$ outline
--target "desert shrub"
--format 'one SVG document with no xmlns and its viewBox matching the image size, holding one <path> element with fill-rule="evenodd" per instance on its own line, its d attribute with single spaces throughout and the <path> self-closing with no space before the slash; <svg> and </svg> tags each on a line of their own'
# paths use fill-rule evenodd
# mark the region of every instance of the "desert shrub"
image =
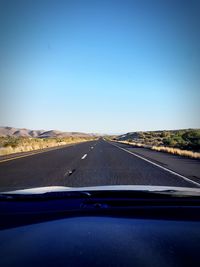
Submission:
<svg viewBox="0 0 200 267">
<path fill-rule="evenodd" d="M 3 146 L 6 147 L 10 147 L 15 148 L 20 144 L 21 138 L 12 137 L 8 137 L 6 141 L 4 142 Z"/>
<path fill-rule="evenodd" d="M 175 146 L 177 143 L 175 140 L 169 137 L 168 138 L 164 138 L 163 140 L 163 144 L 167 146 Z"/>
<path fill-rule="evenodd" d="M 145 134 L 143 132 L 139 132 L 138 135 L 138 136 L 140 139 L 144 139 L 145 138 Z"/>
<path fill-rule="evenodd" d="M 187 142 L 189 147 L 191 147 L 191 149 L 198 150 L 200 149 L 200 130 L 191 130 L 183 134 L 183 139 Z"/>
</svg>

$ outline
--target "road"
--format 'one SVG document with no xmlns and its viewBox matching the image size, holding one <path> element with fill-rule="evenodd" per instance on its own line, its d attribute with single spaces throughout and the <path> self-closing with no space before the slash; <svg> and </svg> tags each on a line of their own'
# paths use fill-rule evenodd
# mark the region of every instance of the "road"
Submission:
<svg viewBox="0 0 200 267">
<path fill-rule="evenodd" d="M 32 187 L 51 186 L 69 186 L 73 187 L 86 186 L 111 185 L 129 184 L 134 185 L 152 185 L 173 186 L 200 187 L 200 160 L 186 159 L 161 152 L 157 152 L 140 148 L 136 148 L 122 144 L 108 142 L 102 139 L 76 144 L 70 146 L 20 158 L 14 159 L 0 163 L 0 191 L 12 190 Z"/>
</svg>

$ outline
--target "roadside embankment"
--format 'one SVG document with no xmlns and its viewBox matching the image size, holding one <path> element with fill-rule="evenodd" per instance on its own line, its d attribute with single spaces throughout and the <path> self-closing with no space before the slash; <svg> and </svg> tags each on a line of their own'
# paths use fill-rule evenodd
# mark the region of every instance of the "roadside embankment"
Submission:
<svg viewBox="0 0 200 267">
<path fill-rule="evenodd" d="M 164 146 L 155 146 L 147 145 L 142 143 L 126 141 L 114 141 L 117 142 L 127 144 L 128 144 L 139 147 L 147 148 L 152 150 L 164 152 L 176 155 L 187 157 L 191 158 L 200 159 L 200 154 L 199 152 L 195 152 L 186 150 Z"/>
<path fill-rule="evenodd" d="M 62 146 L 69 144 L 84 142 L 93 140 L 96 138 L 90 137 L 77 137 L 57 138 L 35 138 L 15 137 L 1 137 L 0 140 L 0 156 L 8 155 L 16 153 L 26 152 L 45 149 L 47 148 L 51 148 L 55 147 Z"/>
</svg>

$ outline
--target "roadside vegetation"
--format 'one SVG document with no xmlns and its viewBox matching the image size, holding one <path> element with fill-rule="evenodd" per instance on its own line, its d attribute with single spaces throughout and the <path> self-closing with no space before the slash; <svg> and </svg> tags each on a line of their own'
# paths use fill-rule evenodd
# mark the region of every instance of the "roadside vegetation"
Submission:
<svg viewBox="0 0 200 267">
<path fill-rule="evenodd" d="M 136 146 L 141 147 L 149 148 L 157 151 L 161 151 L 165 152 L 193 158 L 200 158 L 200 129 L 185 129 L 187 130 L 164 131 L 159 131 L 139 132 L 129 133 L 125 135 L 112 138 L 114 140 L 122 142 L 129 143 Z"/>
<path fill-rule="evenodd" d="M 37 150 L 54 147 L 60 146 L 68 144 L 75 143 L 83 142 L 93 140 L 96 138 L 94 137 L 78 137 L 68 136 L 70 137 L 58 138 L 37 138 L 17 137 L 0 137 L 0 155 L 6 155 L 16 153 L 32 151 Z"/>
</svg>

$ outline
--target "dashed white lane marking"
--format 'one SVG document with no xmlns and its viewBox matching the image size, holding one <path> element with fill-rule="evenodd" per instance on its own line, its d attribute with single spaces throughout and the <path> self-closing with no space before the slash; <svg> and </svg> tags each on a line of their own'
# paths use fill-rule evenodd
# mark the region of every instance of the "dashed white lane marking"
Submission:
<svg viewBox="0 0 200 267">
<path fill-rule="evenodd" d="M 95 148 L 93 147 L 92 145 L 91 149 Z"/>
<path fill-rule="evenodd" d="M 84 154 L 81 159 L 83 160 L 84 159 L 87 157 L 87 154 Z"/>
<path fill-rule="evenodd" d="M 134 153 L 119 146 L 115 144 L 113 144 L 109 142 L 108 143 L 122 150 L 139 158 L 160 168 L 168 172 L 181 178 L 190 183 L 197 185 L 199 188 L 200 186 L 200 184 L 184 176 L 177 173 L 176 172 L 162 166 L 147 159 Z"/>
</svg>

